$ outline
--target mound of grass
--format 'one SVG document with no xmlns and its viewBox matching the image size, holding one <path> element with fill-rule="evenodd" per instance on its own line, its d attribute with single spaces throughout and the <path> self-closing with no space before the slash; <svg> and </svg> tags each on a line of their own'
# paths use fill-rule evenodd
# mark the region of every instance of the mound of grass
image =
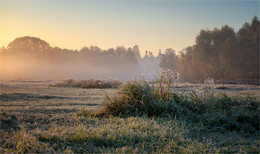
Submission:
<svg viewBox="0 0 260 154">
<path fill-rule="evenodd" d="M 49 85 L 55 87 L 67 87 L 84 88 L 97 88 L 101 89 L 114 88 L 118 88 L 122 83 L 122 81 L 114 79 L 102 80 L 95 79 L 83 80 L 77 80 L 69 79 L 53 84 Z"/>
<path fill-rule="evenodd" d="M 259 118 L 260 104 L 256 98 L 248 96 L 244 98 L 232 97 L 222 92 L 217 93 L 217 94 L 205 92 L 204 95 L 198 94 L 194 91 L 185 95 L 176 93 L 170 91 L 171 87 L 171 78 L 166 75 L 155 79 L 157 82 L 151 85 L 144 81 L 134 81 L 128 82 L 120 86 L 112 97 L 106 96 L 106 101 L 93 113 L 97 116 L 107 117 L 112 116 L 118 116 L 123 117 L 136 116 L 159 117 L 176 117 L 185 121 L 191 124 L 198 123 L 202 124 L 209 132 L 218 131 L 222 132 L 229 131 L 233 132 L 234 131 L 242 132 L 252 134 L 259 134 L 260 116 Z"/>
<path fill-rule="evenodd" d="M 113 97 L 106 96 L 106 102 L 96 111 L 95 115 L 108 116 L 112 115 L 113 116 L 133 116 L 140 115 L 138 116 L 146 115 L 149 117 L 154 116 L 158 116 L 168 114 L 175 111 L 175 105 L 173 101 L 179 98 L 175 98 L 176 95 L 170 93 L 170 89 L 172 84 L 172 74 L 169 72 L 160 72 L 160 75 L 158 72 L 158 76 L 155 76 L 155 81 L 151 86 L 146 80 L 140 81 L 135 80 L 125 83 L 118 88 L 116 93 Z"/>
<path fill-rule="evenodd" d="M 125 83 L 118 88 L 115 94 L 111 96 L 107 96 L 105 101 L 94 113 L 94 115 L 104 117 L 119 117 L 123 118 L 134 117 L 157 118 L 162 119 L 177 120 L 185 124 L 184 126 L 188 131 L 185 135 L 184 139 L 190 138 L 192 143 L 195 138 L 198 143 L 204 144 L 202 147 L 198 147 L 200 152 L 228 152 L 253 152 L 259 153 L 260 151 L 259 137 L 260 121 L 260 103 L 256 98 L 249 96 L 243 98 L 241 97 L 232 97 L 223 92 L 215 93 L 210 93 L 206 90 L 204 94 L 193 91 L 191 93 L 183 94 L 174 93 L 174 91 L 170 91 L 171 87 L 171 79 L 164 75 L 164 79 L 157 78 L 157 82 L 151 85 L 144 81 L 133 81 Z M 188 149 L 178 151 L 183 145 L 170 142 L 166 144 L 174 147 L 172 151 L 165 147 L 159 150 L 161 152 L 184 152 Z M 215 141 L 214 146 L 211 144 L 206 144 L 209 139 Z M 165 85 L 165 79 L 169 80 Z M 191 151 L 196 151 L 196 149 L 192 149 Z M 201 148 L 205 146 L 208 148 Z M 227 139 L 226 136 L 230 136 Z"/>
<path fill-rule="evenodd" d="M 96 112 L 96 115 L 102 115 L 111 116 L 109 115 L 118 116 L 134 116 L 138 115 L 140 116 L 145 114 L 149 116 L 149 117 L 157 114 L 159 115 L 158 111 L 162 109 L 162 104 L 164 100 L 158 97 L 153 93 L 153 89 L 147 84 L 143 82 L 144 83 L 136 82 L 138 81 L 135 81 L 131 82 L 127 82 L 118 88 L 116 93 L 114 97 L 110 97 L 106 94 L 106 102 L 102 105 L 100 107 Z"/>
<path fill-rule="evenodd" d="M 106 100 L 95 112 L 95 116 L 119 116 L 123 117 L 132 116 L 142 116 L 144 115 L 149 117 L 158 116 L 184 117 L 191 120 L 198 121 L 202 119 L 210 126 L 224 125 L 225 123 L 229 123 L 226 129 L 234 130 L 232 129 L 239 130 L 243 127 L 249 127 L 259 130 L 259 120 L 260 103 L 254 98 L 249 96 L 245 98 L 232 98 L 224 93 L 212 94 L 199 95 L 194 91 L 185 95 L 173 93 L 160 86 L 156 87 L 153 85 L 151 86 L 145 82 L 132 81 L 124 84 L 118 88 L 114 96 L 110 97 L 106 95 Z"/>
</svg>

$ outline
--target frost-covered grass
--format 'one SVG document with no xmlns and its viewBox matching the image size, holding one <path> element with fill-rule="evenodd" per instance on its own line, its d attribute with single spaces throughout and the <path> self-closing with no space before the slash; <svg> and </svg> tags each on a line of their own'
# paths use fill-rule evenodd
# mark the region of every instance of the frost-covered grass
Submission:
<svg viewBox="0 0 260 154">
<path fill-rule="evenodd" d="M 105 90 L 101 89 L 93 89 L 71 88 L 40 86 L 21 86 L 17 85 L 1 87 L 0 104 L 0 117 L 1 121 L 0 126 L 0 151 L 3 152 L 73 152 L 80 153 L 84 152 L 97 153 L 114 153 L 118 152 L 135 153 L 150 153 L 154 152 L 158 153 L 162 152 L 169 153 L 198 152 L 200 153 L 205 152 L 209 153 L 218 152 L 247 152 L 260 153 L 259 126 L 259 100 L 253 96 L 247 96 L 246 91 L 243 96 L 232 90 L 232 95 L 225 93 L 214 92 L 205 94 L 188 91 L 184 93 L 175 89 L 168 90 L 167 84 L 160 87 L 160 84 L 148 85 L 143 82 L 136 81 L 124 84 L 117 90 L 109 89 Z M 247 93 L 255 92 L 254 90 Z"/>
<path fill-rule="evenodd" d="M 54 84 L 50 84 L 50 86 L 57 87 L 68 87 L 85 88 L 91 88 L 100 89 L 115 88 L 119 87 L 122 83 L 122 81 L 115 79 L 102 80 L 96 79 L 83 80 L 79 80 L 67 79 L 68 80 L 61 81 Z"/>
</svg>

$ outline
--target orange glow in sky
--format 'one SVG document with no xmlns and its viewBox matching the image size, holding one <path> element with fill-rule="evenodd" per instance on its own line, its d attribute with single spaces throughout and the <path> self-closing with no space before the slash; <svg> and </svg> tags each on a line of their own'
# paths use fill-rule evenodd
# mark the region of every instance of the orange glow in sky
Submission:
<svg viewBox="0 0 260 154">
<path fill-rule="evenodd" d="M 1 0 L 0 5 L 1 12 L 0 19 L 0 46 L 6 46 L 17 37 L 28 36 L 38 37 L 46 41 L 52 46 L 71 49 L 80 49 L 85 46 L 97 46 L 103 49 L 114 48 L 118 46 L 132 47 L 137 44 L 141 51 L 141 55 L 144 55 L 145 50 L 153 51 L 156 56 L 160 48 L 163 51 L 168 48 L 172 48 L 177 51 L 194 44 L 195 38 L 201 29 L 212 29 L 216 27 L 220 28 L 226 24 L 238 30 L 246 21 L 250 22 L 255 15 L 259 17 L 259 1 L 235 1 L 231 2 L 219 1 L 212 2 L 208 1 L 136 1 L 67 1 L 63 2 L 59 1 L 15 1 Z"/>
</svg>

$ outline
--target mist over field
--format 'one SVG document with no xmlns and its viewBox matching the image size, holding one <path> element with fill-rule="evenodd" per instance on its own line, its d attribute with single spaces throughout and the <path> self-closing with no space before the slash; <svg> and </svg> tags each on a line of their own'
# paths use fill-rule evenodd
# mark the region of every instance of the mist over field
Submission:
<svg viewBox="0 0 260 154">
<path fill-rule="evenodd" d="M 109 0 L 94 1 L 84 0 L 22 1 L 0 0 L 0 153 L 142 153 L 260 153 L 260 70 L 259 39 L 260 35 L 259 1 L 203 1 L 199 0 L 185 1 L 137 0 L 133 1 Z"/>
<path fill-rule="evenodd" d="M 78 79 L 101 78 L 105 79 L 110 78 L 116 78 L 124 80 L 130 79 L 134 72 L 133 71 L 134 68 L 130 68 L 126 66 L 124 68 L 118 67 L 109 68 L 98 66 L 94 66 L 90 63 L 74 62 L 76 63 L 59 63 L 51 62 L 45 59 L 30 58 L 26 60 L 22 59 L 18 57 L 13 57 L 9 59 L 9 62 L 2 62 L 1 77 L 4 79 L 21 78 L 21 79 L 44 80 L 58 80 L 70 78 Z"/>
<path fill-rule="evenodd" d="M 259 80 L 259 19 L 255 16 L 250 24 L 246 22 L 236 33 L 233 28 L 226 25 L 220 28 L 216 28 L 212 30 L 201 30 L 197 36 L 195 45 L 190 46 L 185 48 L 177 54 L 175 50 L 169 48 L 164 51 L 159 50 L 159 54 L 154 56 L 152 51 L 145 51 L 145 56 L 141 58 L 138 45 L 131 47 L 118 46 L 118 47 L 105 50 L 96 46 L 84 47 L 79 50 L 74 50 L 62 49 L 58 47 L 52 47 L 45 41 L 39 38 L 26 36 L 17 38 L 6 47 L 1 48 L 0 56 L 1 64 L 1 79 L 22 78 L 37 80 L 58 80 L 70 78 L 79 79 L 86 79 L 95 78 L 106 79 L 111 78 L 123 80 L 130 80 L 135 77 L 139 77 L 143 75 L 149 79 L 153 79 L 153 75 L 158 69 L 171 70 L 175 75 L 180 73 L 180 81 L 193 82 L 201 82 L 208 78 L 224 81 L 227 80 Z"/>
<path fill-rule="evenodd" d="M 45 41 L 38 38 L 28 36 L 15 39 L 14 41 L 10 43 L 7 49 L 3 48 L 0 54 L 1 62 L 1 77 L 4 79 L 18 78 L 48 80 L 57 80 L 69 78 L 83 79 L 98 78 L 106 79 L 111 78 L 123 80 L 131 80 L 131 79 L 145 74 L 147 77 L 151 78 L 153 73 L 155 73 L 159 67 L 161 55 L 154 57 L 151 52 L 143 58 L 140 57 L 140 52 L 138 46 L 126 49 L 124 46 L 120 46 L 115 49 L 111 48 L 107 50 L 103 50 L 98 47 L 91 46 L 91 48 L 85 47 L 78 51 L 63 49 L 56 47 L 52 47 Z"/>
<path fill-rule="evenodd" d="M 2 78 L 15 78 L 38 79 L 44 79 L 42 80 L 51 79 L 77 78 L 94 78 L 109 77 L 113 76 L 116 71 L 121 68 L 109 68 L 98 66 L 94 66 L 88 61 L 84 62 L 76 61 L 72 61 L 71 57 L 69 56 L 61 60 L 53 55 L 47 55 L 46 57 L 41 55 L 36 57 L 34 56 L 13 55 L 11 56 L 6 56 L 2 59 L 1 66 L 2 64 L 1 72 Z M 120 77 L 120 75 L 117 76 Z"/>
</svg>

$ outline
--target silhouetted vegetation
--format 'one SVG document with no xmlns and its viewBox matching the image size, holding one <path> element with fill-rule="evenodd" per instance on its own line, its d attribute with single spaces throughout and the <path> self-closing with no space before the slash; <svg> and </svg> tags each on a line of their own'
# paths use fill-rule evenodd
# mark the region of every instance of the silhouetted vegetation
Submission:
<svg viewBox="0 0 260 154">
<path fill-rule="evenodd" d="M 17 77 L 22 78 L 53 79 L 76 78 L 108 78 L 131 79 L 138 70 L 138 59 L 140 59 L 140 52 L 138 46 L 134 46 L 133 48 L 127 48 L 120 46 L 115 49 L 111 48 L 107 50 L 103 50 L 95 46 L 85 47 L 78 51 L 74 50 L 63 49 L 56 47 L 52 47 L 46 42 L 38 38 L 26 36 L 26 37 L 17 38 L 9 44 L 7 48 L 1 48 L 0 56 L 2 67 L 1 73 L 2 77 L 10 77 L 14 78 Z"/>
<path fill-rule="evenodd" d="M 56 47 L 52 47 L 46 42 L 38 38 L 26 36 L 27 37 L 23 37 L 17 38 L 8 45 L 7 49 L 3 48 L 1 50 L 1 56 L 15 56 L 23 58 L 38 58 L 42 60 L 48 60 L 45 62 L 56 63 L 64 63 L 81 62 L 85 62 L 92 63 L 96 65 L 100 65 L 108 67 L 119 65 L 135 65 L 137 62 L 136 56 L 140 55 L 139 51 L 138 46 L 131 48 L 126 49 L 124 46 L 120 46 L 115 49 L 111 48 L 107 50 L 103 50 L 96 46 L 87 47 L 83 47 L 80 51 L 75 50 L 63 49 Z"/>
<path fill-rule="evenodd" d="M 123 80 L 129 80 L 144 72 L 151 79 L 153 73 L 161 67 L 163 69 L 169 69 L 174 72 L 179 72 L 182 81 L 199 82 L 203 81 L 207 78 L 213 78 L 218 81 L 237 80 L 259 80 L 259 19 L 255 16 L 251 23 L 245 23 L 236 33 L 232 27 L 225 25 L 220 29 L 216 28 L 212 30 L 201 30 L 196 39 L 195 45 L 186 48 L 181 51 L 181 55 L 177 56 L 174 50 L 170 48 L 165 50 L 164 54 L 159 53 L 156 58 L 151 51 L 146 51 L 144 58 L 140 58 L 140 51 L 137 45 L 132 48 L 126 48 L 122 46 L 103 50 L 96 46 L 84 47 L 80 51 L 74 50 L 63 49 L 56 47 L 52 47 L 46 42 L 38 38 L 32 37 L 25 37 L 17 38 L 9 44 L 7 48 L 1 48 L 0 56 L 2 64 L 2 75 L 10 76 L 15 75 L 21 77 L 21 73 L 17 74 L 18 71 L 32 75 L 38 75 L 38 77 L 42 77 L 47 74 L 51 73 L 56 75 L 60 78 L 69 78 L 73 77 L 82 78 L 99 78 L 103 77 L 107 78 L 111 77 Z M 66 74 L 59 76 L 59 74 Z"/>
<path fill-rule="evenodd" d="M 228 26 L 224 26 L 220 29 L 215 28 L 214 30 L 201 30 L 200 34 L 196 38 L 196 44 L 183 50 L 180 56 L 178 66 L 178 70 L 181 74 L 181 78 L 185 81 L 202 81 L 209 77 L 219 80 L 248 79 L 252 79 L 259 80 L 259 31 L 260 27 L 258 18 L 255 16 L 251 23 L 245 23 L 242 28 L 235 32 L 234 29 Z"/>
</svg>

